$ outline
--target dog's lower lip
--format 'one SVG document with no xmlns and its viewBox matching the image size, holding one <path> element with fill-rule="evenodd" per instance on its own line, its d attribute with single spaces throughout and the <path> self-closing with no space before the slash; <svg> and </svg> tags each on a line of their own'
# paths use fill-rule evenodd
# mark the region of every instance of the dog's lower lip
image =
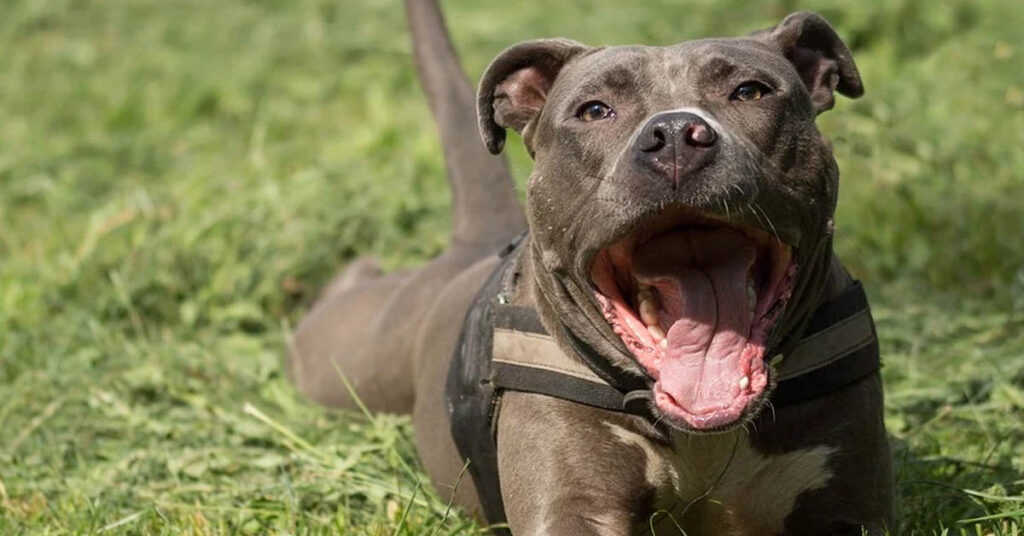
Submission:
<svg viewBox="0 0 1024 536">
<path fill-rule="evenodd" d="M 661 389 L 656 385 L 654 389 L 653 403 L 654 408 L 660 419 L 680 428 L 684 428 L 695 432 L 715 432 L 729 429 L 743 422 L 752 413 L 749 405 L 745 404 L 734 409 L 726 405 L 699 413 L 691 412 L 681 405 L 668 393 Z"/>
</svg>

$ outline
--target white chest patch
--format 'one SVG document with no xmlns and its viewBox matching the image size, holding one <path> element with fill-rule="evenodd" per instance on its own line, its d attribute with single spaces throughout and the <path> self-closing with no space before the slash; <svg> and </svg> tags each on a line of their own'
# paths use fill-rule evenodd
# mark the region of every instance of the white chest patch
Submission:
<svg viewBox="0 0 1024 536">
<path fill-rule="evenodd" d="M 704 534 L 713 527 L 715 535 L 771 535 L 782 531 L 786 517 L 794 510 L 798 496 L 807 491 L 823 488 L 832 476 L 827 463 L 835 449 L 824 445 L 773 455 L 762 454 L 751 445 L 748 435 L 742 430 L 711 436 L 680 434 L 673 434 L 673 446 L 657 445 L 641 435 L 616 425 L 605 423 L 617 439 L 641 449 L 646 459 L 646 481 L 659 491 L 659 505 L 671 511 L 676 522 L 691 534 Z M 660 534 L 678 534 L 667 515 L 656 526 L 673 530 L 655 530 Z M 696 519 L 697 526 L 687 525 L 690 519 Z"/>
</svg>

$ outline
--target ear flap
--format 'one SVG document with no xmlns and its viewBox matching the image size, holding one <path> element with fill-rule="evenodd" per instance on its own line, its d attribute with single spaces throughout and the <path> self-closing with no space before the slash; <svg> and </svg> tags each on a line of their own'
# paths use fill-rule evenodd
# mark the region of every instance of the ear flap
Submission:
<svg viewBox="0 0 1024 536">
<path fill-rule="evenodd" d="M 782 53 L 794 66 L 801 77 L 811 97 L 816 114 L 833 108 L 835 91 L 852 98 L 860 97 L 864 91 L 860 76 L 849 49 L 824 18 L 812 12 L 798 12 L 789 15 L 774 28 L 757 32 L 752 36 L 779 48 Z"/>
<path fill-rule="evenodd" d="M 501 153 L 505 140 L 505 128 L 511 128 L 521 133 L 529 149 L 534 126 L 556 78 L 563 67 L 573 56 L 587 49 L 584 45 L 568 39 L 540 39 L 521 43 L 508 48 L 492 61 L 482 77 L 478 92 L 478 117 L 480 133 L 487 148 L 494 154 Z"/>
</svg>

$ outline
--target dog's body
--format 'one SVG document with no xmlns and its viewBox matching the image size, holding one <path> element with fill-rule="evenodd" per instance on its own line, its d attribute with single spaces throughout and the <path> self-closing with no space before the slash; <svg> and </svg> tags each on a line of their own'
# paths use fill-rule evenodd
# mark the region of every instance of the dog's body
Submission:
<svg viewBox="0 0 1024 536">
<path fill-rule="evenodd" d="M 832 106 L 833 90 L 856 97 L 863 90 L 848 51 L 820 17 L 798 13 L 773 29 L 742 39 L 696 41 L 668 48 L 622 47 L 594 50 L 564 39 L 528 42 L 507 50 L 487 69 L 477 100 L 460 70 L 435 1 L 407 0 L 419 72 L 440 128 L 453 191 L 454 237 L 450 250 L 418 270 L 382 276 L 371 261 L 356 261 L 332 286 L 297 331 L 289 368 L 302 393 L 326 405 L 352 408 L 354 403 L 335 370 L 339 368 L 372 411 L 412 412 L 420 456 L 436 487 L 444 495 L 456 484 L 464 464 L 452 438 L 444 397 L 449 364 L 473 298 L 498 264 L 497 251 L 529 226 L 515 301 L 536 310 L 551 333 L 570 332 L 613 366 L 651 381 L 655 421 L 525 392 L 505 393 L 497 426 L 497 452 L 505 514 L 514 534 L 627 534 L 642 530 L 657 510 L 660 533 L 674 520 L 688 534 L 799 535 L 880 533 L 893 522 L 892 471 L 882 416 L 881 382 L 876 372 L 829 395 L 763 412 L 775 383 L 765 352 L 802 329 L 811 310 L 843 292 L 852 281 L 831 251 L 831 221 L 838 177 L 828 144 L 814 126 L 814 116 Z M 499 153 L 506 128 L 519 130 L 536 162 L 528 192 L 527 219 L 517 201 L 504 162 L 467 133 L 476 131 L 475 103 L 487 148 Z M 456 501 L 471 513 L 480 507 L 473 482 L 463 478 L 455 490 Z M 744 282 L 751 294 L 748 309 L 729 293 Z M 650 302 L 656 302 L 658 319 L 648 321 Z M 716 320 L 697 322 L 709 308 Z"/>
</svg>

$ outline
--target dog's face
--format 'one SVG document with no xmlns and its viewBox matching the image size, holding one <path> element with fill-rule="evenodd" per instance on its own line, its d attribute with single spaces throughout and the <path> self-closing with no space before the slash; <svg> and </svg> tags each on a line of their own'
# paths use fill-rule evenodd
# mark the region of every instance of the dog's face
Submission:
<svg viewBox="0 0 1024 536">
<path fill-rule="evenodd" d="M 553 310 L 568 329 L 626 370 L 640 369 L 654 381 L 654 404 L 664 419 L 680 428 L 702 431 L 727 429 L 758 413 L 773 385 L 767 351 L 781 335 L 779 327 L 805 284 L 824 268 L 839 176 L 828 143 L 815 127 L 815 115 L 832 107 L 835 92 L 858 97 L 863 89 L 848 50 L 821 17 L 798 12 L 774 28 L 743 38 L 690 41 L 675 46 L 590 48 L 568 40 L 537 40 L 509 48 L 491 64 L 481 83 L 480 115 L 483 138 L 493 152 L 501 151 L 505 127 L 519 130 L 536 163 L 528 185 L 527 204 L 536 277 Z"/>
</svg>

